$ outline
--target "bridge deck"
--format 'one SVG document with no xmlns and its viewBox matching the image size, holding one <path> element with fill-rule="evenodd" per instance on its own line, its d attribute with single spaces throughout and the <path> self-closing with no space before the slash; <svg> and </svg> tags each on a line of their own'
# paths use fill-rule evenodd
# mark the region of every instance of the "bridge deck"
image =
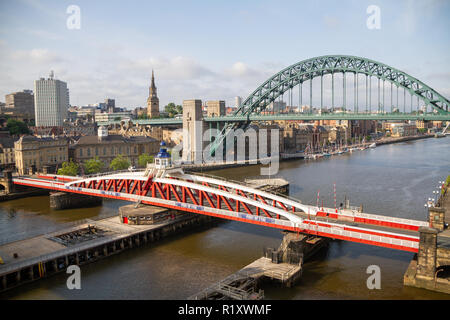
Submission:
<svg viewBox="0 0 450 320">
<path fill-rule="evenodd" d="M 172 174 L 161 178 L 155 177 L 145 178 L 141 172 L 109 174 L 83 179 L 76 177 L 74 182 L 69 178 L 47 177 L 30 178 L 22 177 L 14 179 L 14 183 L 55 190 L 131 201 L 212 216 L 293 231 L 358 242 L 409 251 L 417 252 L 419 239 L 417 231 L 420 226 L 427 225 L 427 222 L 364 213 L 348 210 L 337 210 L 330 208 L 320 208 L 303 204 L 299 200 L 284 196 L 259 190 L 243 182 L 235 182 L 207 176 L 186 174 L 177 171 Z"/>
</svg>

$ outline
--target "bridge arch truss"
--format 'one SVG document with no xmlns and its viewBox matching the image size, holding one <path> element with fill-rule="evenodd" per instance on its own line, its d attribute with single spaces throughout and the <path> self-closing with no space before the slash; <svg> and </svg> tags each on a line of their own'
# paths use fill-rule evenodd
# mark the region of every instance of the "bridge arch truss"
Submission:
<svg viewBox="0 0 450 320">
<path fill-rule="evenodd" d="M 355 56 L 341 55 L 327 55 L 313 58 L 301 61 L 288 67 L 277 73 L 268 79 L 248 96 L 235 112 L 235 115 L 243 115 L 248 116 L 253 113 L 259 114 L 263 110 L 280 96 L 297 85 L 314 78 L 323 76 L 327 74 L 342 73 L 346 73 L 363 74 L 376 77 L 382 80 L 390 81 L 398 87 L 402 87 L 412 95 L 417 96 L 439 113 L 443 114 L 447 114 L 450 101 L 442 95 L 421 81 L 402 71 L 379 62 L 365 58 Z"/>
</svg>

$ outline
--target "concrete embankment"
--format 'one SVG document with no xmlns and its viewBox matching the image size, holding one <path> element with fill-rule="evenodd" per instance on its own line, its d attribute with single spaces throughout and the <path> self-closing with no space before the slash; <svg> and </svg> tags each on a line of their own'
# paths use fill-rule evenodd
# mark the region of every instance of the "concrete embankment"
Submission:
<svg viewBox="0 0 450 320">
<path fill-rule="evenodd" d="M 423 135 L 415 136 L 410 136 L 395 138 L 388 138 L 376 141 L 375 141 L 377 145 L 384 145 L 398 143 L 416 140 L 426 139 L 428 138 L 432 138 L 435 136 L 432 134 L 427 134 Z"/>
<path fill-rule="evenodd" d="M 5 244 L 0 247 L 0 255 L 2 262 L 0 266 L 0 292 L 65 271 L 69 265 L 83 265 L 135 247 L 140 247 L 185 230 L 216 223 L 218 219 L 202 215 L 183 213 L 174 215 L 165 215 L 169 218 L 150 224 L 126 224 L 117 216 L 96 221 L 92 220 L 74 227 L 28 239 Z M 139 210 L 135 209 L 133 213 L 137 215 Z M 148 210 L 144 210 L 143 214 L 148 214 Z"/>
<path fill-rule="evenodd" d="M 13 200 L 23 198 L 35 196 L 47 195 L 49 194 L 49 190 L 45 189 L 36 189 L 32 190 L 24 191 L 20 192 L 16 192 L 5 194 L 6 193 L 0 194 L 0 202 Z"/>
</svg>

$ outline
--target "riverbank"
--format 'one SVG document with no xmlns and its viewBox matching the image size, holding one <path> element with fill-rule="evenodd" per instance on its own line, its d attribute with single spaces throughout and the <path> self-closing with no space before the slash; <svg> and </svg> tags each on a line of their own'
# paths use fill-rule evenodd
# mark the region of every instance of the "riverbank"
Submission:
<svg viewBox="0 0 450 320">
<path fill-rule="evenodd" d="M 0 202 L 9 201 L 22 198 L 36 196 L 47 195 L 49 194 L 49 190 L 41 189 L 34 189 L 36 190 L 32 190 L 20 192 L 7 193 L 9 194 L 4 193 L 0 194 Z"/>
<path fill-rule="evenodd" d="M 211 171 L 218 170 L 241 167 L 246 166 L 254 166 L 261 165 L 261 161 L 249 160 L 244 160 L 240 161 L 225 162 L 221 163 L 185 164 L 181 165 L 186 172 L 190 171 L 195 172 Z M 423 135 L 411 136 L 394 138 L 390 137 L 372 141 L 369 143 L 376 143 L 377 146 L 399 143 L 410 141 L 425 139 L 434 137 L 434 134 L 425 134 Z M 279 159 L 280 162 L 304 159 L 306 154 L 303 152 L 293 154 L 281 153 Z M 267 159 L 269 164 L 274 159 Z M 352 148 L 354 146 L 349 144 L 348 148 Z"/>
<path fill-rule="evenodd" d="M 412 136 L 393 138 L 389 137 L 387 138 L 383 138 L 374 142 L 378 145 L 385 145 L 389 144 L 405 142 L 409 141 L 425 139 L 429 138 L 433 138 L 435 136 L 432 134 L 423 134 L 425 135 Z"/>
</svg>

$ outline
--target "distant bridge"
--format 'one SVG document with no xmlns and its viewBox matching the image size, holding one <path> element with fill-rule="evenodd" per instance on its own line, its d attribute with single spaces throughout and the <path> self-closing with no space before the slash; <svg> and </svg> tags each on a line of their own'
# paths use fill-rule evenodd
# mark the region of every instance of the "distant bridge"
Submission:
<svg viewBox="0 0 450 320">
<path fill-rule="evenodd" d="M 203 121 L 210 123 L 216 123 L 220 122 L 225 123 L 244 122 L 248 120 L 251 121 L 266 121 L 289 120 L 315 121 L 322 120 L 405 120 L 439 121 L 450 121 L 450 114 L 430 113 L 423 114 L 393 113 L 375 114 L 346 112 L 348 113 L 334 113 L 312 114 L 304 113 L 252 114 L 249 116 L 237 115 L 233 115 L 218 117 L 205 117 Z M 146 125 L 177 125 L 181 126 L 183 122 L 182 119 L 168 118 L 160 118 L 156 119 L 138 119 L 130 120 L 133 124 Z M 119 124 L 124 121 L 114 120 L 104 122 L 98 122 L 99 125 L 108 125 Z"/>
<path fill-rule="evenodd" d="M 109 174 L 90 177 L 76 177 L 45 175 L 34 177 L 18 177 L 13 179 L 14 184 L 59 191 L 130 201 L 238 221 L 296 232 L 390 248 L 412 252 L 418 252 L 419 241 L 418 230 L 421 226 L 429 226 L 428 222 L 363 213 L 354 210 L 318 207 L 304 204 L 293 198 L 259 190 L 244 183 L 224 180 L 216 177 L 186 174 L 179 170 L 158 177 L 151 174 L 147 177 L 142 171 Z"/>
</svg>

